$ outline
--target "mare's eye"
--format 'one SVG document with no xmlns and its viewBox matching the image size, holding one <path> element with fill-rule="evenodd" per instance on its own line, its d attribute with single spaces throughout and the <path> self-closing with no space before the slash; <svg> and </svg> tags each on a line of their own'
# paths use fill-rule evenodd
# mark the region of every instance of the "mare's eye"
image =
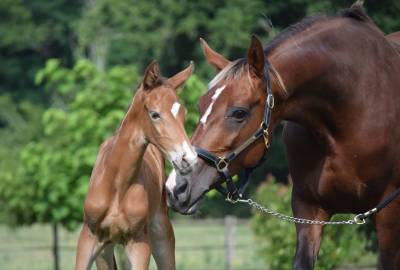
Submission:
<svg viewBox="0 0 400 270">
<path fill-rule="evenodd" d="M 242 108 L 236 108 L 231 112 L 230 117 L 235 118 L 233 119 L 239 122 L 241 122 L 243 121 L 248 117 L 249 113 L 246 109 Z"/>
<path fill-rule="evenodd" d="M 151 119 L 153 120 L 157 120 L 161 118 L 160 114 L 159 113 L 154 111 L 150 111 L 149 114 Z"/>
</svg>

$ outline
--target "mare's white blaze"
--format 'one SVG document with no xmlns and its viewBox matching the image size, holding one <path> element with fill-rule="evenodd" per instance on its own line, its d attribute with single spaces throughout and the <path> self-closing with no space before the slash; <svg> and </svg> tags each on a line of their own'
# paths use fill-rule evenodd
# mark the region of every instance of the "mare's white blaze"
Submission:
<svg viewBox="0 0 400 270">
<path fill-rule="evenodd" d="M 169 175 L 167 180 L 166 182 L 166 186 L 168 190 L 172 192 L 176 185 L 176 172 L 174 168 Z"/>
<path fill-rule="evenodd" d="M 217 99 L 225 88 L 226 86 L 224 85 L 223 87 L 217 88 L 214 94 L 211 99 L 212 100 L 206 111 L 203 116 L 200 120 L 200 121 L 204 126 L 206 123 L 207 119 L 210 114 L 212 110 L 213 106 Z"/>
<path fill-rule="evenodd" d="M 181 104 L 177 102 L 175 102 L 172 106 L 171 111 L 172 115 L 176 118 L 178 113 L 181 106 Z"/>
</svg>

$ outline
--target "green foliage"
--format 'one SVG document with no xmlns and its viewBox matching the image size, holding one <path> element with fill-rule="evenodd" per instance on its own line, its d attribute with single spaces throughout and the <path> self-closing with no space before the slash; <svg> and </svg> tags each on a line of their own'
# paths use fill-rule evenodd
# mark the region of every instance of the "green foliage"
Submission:
<svg viewBox="0 0 400 270">
<path fill-rule="evenodd" d="M 204 92 L 207 88 L 204 82 L 201 81 L 198 76 L 192 75 L 186 83 L 185 89 L 179 92 L 179 97 L 182 102 L 187 109 L 187 113 L 185 123 L 185 128 L 188 135 L 190 137 L 194 130 L 198 121 L 199 115 L 197 104 L 200 97 Z"/>
<path fill-rule="evenodd" d="M 244 51 L 248 44 L 251 33 L 263 33 L 262 16 L 260 12 L 266 7 L 262 0 L 249 1 L 245 0 L 223 1 L 185 1 L 165 0 L 157 1 L 139 0 L 134 3 L 127 1 L 98 0 L 92 5 L 88 5 L 84 11 L 84 15 L 77 25 L 77 32 L 79 39 L 79 47 L 77 51 L 84 52 L 86 48 L 93 52 L 95 58 L 104 58 L 106 65 L 124 64 L 134 62 L 137 67 L 141 69 L 152 59 L 158 59 L 166 73 L 176 72 L 186 61 L 193 60 L 199 65 L 197 71 L 201 74 L 211 74 L 210 70 L 205 63 L 198 40 L 201 37 L 208 39 L 213 46 L 227 55 L 237 57 L 242 56 Z"/>
<path fill-rule="evenodd" d="M 72 31 L 72 26 L 74 21 L 79 18 L 80 14 L 79 10 L 82 2 L 78 0 L 37 0 L 33 1 L 25 0 L 2 0 L 0 3 L 0 53 L 2 61 L 0 63 L 0 92 L 6 92 L 12 95 L 14 99 L 28 99 L 33 100 L 37 103 L 44 101 L 44 95 L 31 91 L 36 89 L 33 83 L 33 78 L 37 70 L 43 66 L 47 58 L 53 57 L 57 57 L 61 59 L 66 63 L 72 63 L 74 33 Z"/>
<path fill-rule="evenodd" d="M 9 222 L 20 224 L 28 224 L 36 222 L 50 223 L 60 223 L 69 228 L 74 228 L 82 217 L 82 205 L 92 167 L 94 163 L 99 144 L 114 131 L 117 125 L 123 116 L 132 96 L 132 86 L 139 80 L 135 68 L 125 67 L 116 67 L 106 72 L 100 72 L 89 61 L 81 60 L 71 69 L 62 68 L 57 60 L 50 60 L 44 69 L 37 74 L 36 79 L 37 83 L 43 83 L 53 97 L 55 105 L 44 112 L 42 119 L 43 137 L 27 144 L 20 153 L 20 165 L 16 174 L 11 177 L 6 177 L 0 184 L 0 195 L 2 201 L 7 201 L 6 208 L 9 218 Z"/>
<path fill-rule="evenodd" d="M 24 146 L 31 140 L 40 137 L 41 135 L 40 117 L 42 112 L 41 108 L 34 105 L 28 101 L 14 102 L 10 95 L 0 95 L 0 161 L 0 187 L 6 187 L 8 182 L 13 181 L 16 177 L 16 171 L 19 165 L 19 153 Z M 9 204 L 8 200 L 0 196 L 0 205 L 7 205 Z M 0 222 L 3 222 L 6 218 L 5 213 L 0 210 Z M 0 194 L 3 192 L 8 192 L 5 190 L 0 190 Z"/>
<path fill-rule="evenodd" d="M 294 224 L 283 221 L 256 211 L 252 221 L 252 226 L 260 249 L 260 253 L 264 258 L 270 269 L 291 269 L 295 252 L 296 241 L 295 228 Z M 342 225 L 338 226 L 328 225 L 324 227 L 324 235 L 316 265 L 316 269 L 333 269 L 346 263 L 356 263 L 363 253 L 365 242 L 364 238 L 358 231 L 356 226 Z M 288 215 L 292 215 L 291 210 L 291 191 L 289 186 L 269 182 L 258 189 L 257 195 L 257 201 L 269 208 Z M 334 217 L 334 220 L 348 219 L 349 215 L 339 215 Z"/>
</svg>

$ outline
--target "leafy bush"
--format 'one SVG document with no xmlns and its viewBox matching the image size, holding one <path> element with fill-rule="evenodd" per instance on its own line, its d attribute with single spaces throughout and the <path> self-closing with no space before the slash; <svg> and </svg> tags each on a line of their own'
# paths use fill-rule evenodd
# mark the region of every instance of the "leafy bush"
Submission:
<svg viewBox="0 0 400 270">
<path fill-rule="evenodd" d="M 252 225 L 261 254 L 264 258 L 270 269 L 292 269 L 296 243 L 295 225 L 264 214 L 256 211 L 252 220 Z M 316 269 L 331 269 L 349 262 L 354 263 L 358 260 L 364 251 L 365 241 L 363 235 L 357 231 L 357 226 L 341 225 L 327 225 L 324 230 L 324 234 L 319 254 L 316 265 Z M 290 203 L 291 197 L 291 187 L 277 183 L 269 182 L 260 187 L 257 193 L 257 201 L 261 204 L 266 206 L 281 213 L 292 215 Z M 334 219 L 340 220 L 349 218 L 349 215 L 337 215 Z"/>
</svg>

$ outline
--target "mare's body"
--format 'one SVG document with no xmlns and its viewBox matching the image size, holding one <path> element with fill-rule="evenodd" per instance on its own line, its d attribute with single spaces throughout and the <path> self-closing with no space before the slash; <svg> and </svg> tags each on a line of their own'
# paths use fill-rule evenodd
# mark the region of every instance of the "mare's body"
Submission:
<svg viewBox="0 0 400 270">
<path fill-rule="evenodd" d="M 358 213 L 366 211 L 378 204 L 384 197 L 400 187 L 400 129 L 398 123 L 400 116 L 400 55 L 393 41 L 398 35 L 386 38 L 368 17 L 360 6 L 356 4 L 341 15 L 309 18 L 293 26 L 273 40 L 264 51 L 258 39 L 253 39 L 246 58 L 230 62 L 203 44 L 203 49 L 209 63 L 221 71 L 210 84 L 210 91 L 200 99 L 200 111 L 204 117 L 207 108 L 212 107 L 212 113 L 207 113 L 207 119 L 199 124 L 192 138 L 192 143 L 219 156 L 224 156 L 245 141 L 260 125 L 265 105 L 265 83 L 264 67 L 270 72 L 272 79 L 272 89 L 276 102 L 272 115 L 271 132 L 278 122 L 284 120 L 288 121 L 284 134 L 289 168 L 293 181 L 292 209 L 296 217 L 328 221 L 335 213 Z M 219 181 L 220 176 L 214 167 L 203 161 L 198 162 L 190 176 L 177 174 L 175 187 L 169 190 L 170 205 L 182 213 L 191 213 L 196 209 L 201 195 Z M 373 217 L 378 236 L 380 256 L 379 264 L 381 269 L 400 269 L 400 198 Z M 297 246 L 293 269 L 313 269 L 320 246 L 323 226 L 297 224 Z M 256 165 L 265 152 L 264 142 L 260 139 L 239 156 L 230 166 L 231 173 Z M 216 100 L 217 89 L 221 92 Z"/>
</svg>

